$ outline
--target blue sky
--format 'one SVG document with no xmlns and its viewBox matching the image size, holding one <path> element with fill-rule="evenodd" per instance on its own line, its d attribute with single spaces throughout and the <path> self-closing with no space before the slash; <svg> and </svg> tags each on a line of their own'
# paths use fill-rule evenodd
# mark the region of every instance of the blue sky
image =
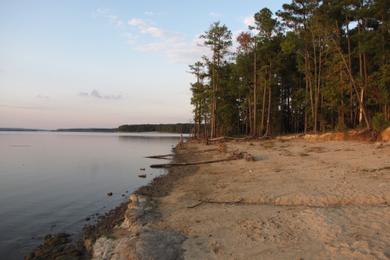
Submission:
<svg viewBox="0 0 390 260">
<path fill-rule="evenodd" d="M 74 0 L 59 1 L 45 0 L 1 0 L 0 5 L 0 127 L 25 127 L 44 128 L 79 127 L 113 127 L 127 123 L 161 123 L 190 122 L 192 117 L 191 112 L 189 84 L 193 77 L 187 73 L 187 67 L 204 53 L 204 49 L 199 44 L 198 36 L 206 30 L 212 22 L 219 20 L 230 28 L 234 34 L 246 29 L 252 15 L 263 7 L 276 11 L 281 8 L 283 1 L 227 0 L 211 0 L 207 1 L 191 0 L 152 1 Z"/>
</svg>

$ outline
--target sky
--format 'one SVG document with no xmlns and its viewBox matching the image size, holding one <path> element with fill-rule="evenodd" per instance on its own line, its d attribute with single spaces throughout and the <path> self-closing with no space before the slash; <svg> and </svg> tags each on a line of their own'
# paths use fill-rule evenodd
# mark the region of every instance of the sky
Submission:
<svg viewBox="0 0 390 260">
<path fill-rule="evenodd" d="M 274 12 L 280 9 L 284 1 L 276 0 L 167 0 L 163 1 L 151 0 L 136 1 L 130 0 L 56 0 L 0 0 L 0 127 L 14 127 L 52 129 L 78 127 L 115 127 L 122 124 L 163 123 L 191 122 L 192 118 L 190 83 L 194 79 L 188 72 L 188 65 L 198 60 L 206 51 L 199 37 L 213 22 L 218 21 L 227 25 L 234 35 L 246 29 L 253 20 L 253 14 L 266 6 Z"/>
</svg>

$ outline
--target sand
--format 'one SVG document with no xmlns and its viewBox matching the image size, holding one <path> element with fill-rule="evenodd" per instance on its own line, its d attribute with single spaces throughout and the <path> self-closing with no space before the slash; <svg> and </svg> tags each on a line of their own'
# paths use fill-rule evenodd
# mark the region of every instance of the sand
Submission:
<svg viewBox="0 0 390 260">
<path fill-rule="evenodd" d="M 99 239 L 95 245 L 94 259 L 131 259 L 290 259 L 390 259 L 390 145 L 379 145 L 372 143 L 352 141 L 312 141 L 301 138 L 281 139 L 262 141 L 228 142 L 224 153 L 218 150 L 202 152 L 219 146 L 192 142 L 187 143 L 177 150 L 176 162 L 189 162 L 225 158 L 238 151 L 250 153 L 256 161 L 238 160 L 193 166 L 171 167 L 169 176 L 156 180 L 150 187 L 142 189 L 133 197 L 128 210 L 125 223 L 120 226 L 112 237 Z M 170 248 L 176 252 L 163 255 L 164 248 Z"/>
</svg>

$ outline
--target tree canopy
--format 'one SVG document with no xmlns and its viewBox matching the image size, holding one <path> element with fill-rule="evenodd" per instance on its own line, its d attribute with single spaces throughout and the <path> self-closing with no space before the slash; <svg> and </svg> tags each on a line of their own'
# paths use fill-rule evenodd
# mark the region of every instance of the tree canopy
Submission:
<svg viewBox="0 0 390 260">
<path fill-rule="evenodd" d="M 379 130 L 389 125 L 390 119 L 390 3 L 386 0 L 292 0 L 274 14 L 267 8 L 262 9 L 254 14 L 255 25 L 237 36 L 237 50 L 232 49 L 232 33 L 227 27 L 219 22 L 213 23 L 201 37 L 212 52 L 211 57 L 204 57 L 198 62 L 190 66 L 191 72 L 197 79 L 191 86 L 194 109 L 194 132 L 197 137 L 214 137 L 224 135 L 239 135 L 266 136 L 278 134 L 305 132 L 316 132 L 361 127 Z"/>
</svg>

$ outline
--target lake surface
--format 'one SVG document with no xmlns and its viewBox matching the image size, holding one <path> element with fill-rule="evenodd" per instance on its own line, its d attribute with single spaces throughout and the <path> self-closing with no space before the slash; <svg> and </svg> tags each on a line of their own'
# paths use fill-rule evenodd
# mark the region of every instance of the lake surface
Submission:
<svg viewBox="0 0 390 260">
<path fill-rule="evenodd" d="M 148 183 L 153 178 L 165 172 L 148 167 L 157 160 L 143 158 L 144 156 L 170 153 L 172 147 L 177 144 L 179 136 L 172 134 L 146 133 L 136 134 L 28 132 L 0 132 L 0 259 L 20 259 L 43 241 L 44 234 L 62 232 L 77 234 L 87 222 L 86 218 L 98 213 L 102 214 L 118 205 L 127 198 L 129 194 L 137 188 Z M 146 173 L 148 178 L 142 179 L 137 176 L 141 173 Z M 139 168 L 146 168 L 146 172 L 141 172 Z M 108 192 L 113 192 L 113 196 L 107 196 Z"/>
</svg>

